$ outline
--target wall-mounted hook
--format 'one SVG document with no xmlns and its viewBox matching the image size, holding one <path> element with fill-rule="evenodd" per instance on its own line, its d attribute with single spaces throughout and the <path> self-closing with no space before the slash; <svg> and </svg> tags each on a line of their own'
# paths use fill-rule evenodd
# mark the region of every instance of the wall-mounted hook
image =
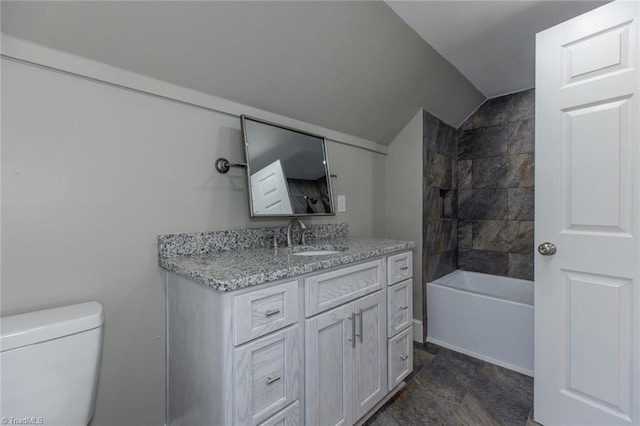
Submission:
<svg viewBox="0 0 640 426">
<path fill-rule="evenodd" d="M 226 159 L 221 157 L 216 160 L 215 165 L 216 169 L 219 173 L 223 174 L 227 173 L 230 169 L 230 167 L 247 167 L 246 163 L 235 162 L 231 162 Z"/>
</svg>

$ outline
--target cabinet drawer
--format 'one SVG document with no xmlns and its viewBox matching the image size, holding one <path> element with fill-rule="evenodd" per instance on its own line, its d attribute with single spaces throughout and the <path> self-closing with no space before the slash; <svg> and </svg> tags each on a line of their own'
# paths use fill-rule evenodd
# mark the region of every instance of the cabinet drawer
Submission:
<svg viewBox="0 0 640 426">
<path fill-rule="evenodd" d="M 385 286 L 385 261 L 381 259 L 320 274 L 305 278 L 305 292 L 306 318 L 378 290 Z"/>
<path fill-rule="evenodd" d="M 412 325 L 413 315 L 412 290 L 412 280 L 410 279 L 387 288 L 387 308 L 388 330 L 388 336 L 393 336 L 399 332 Z"/>
<path fill-rule="evenodd" d="M 412 277 L 413 266 L 412 263 L 413 256 L 412 252 L 405 252 L 397 255 L 389 256 L 387 260 L 388 264 L 388 285 L 392 285 L 399 282 Z"/>
<path fill-rule="evenodd" d="M 298 321 L 298 281 L 293 281 L 275 286 L 238 295 L 233 298 L 233 339 L 236 346 L 285 327 Z"/>
<path fill-rule="evenodd" d="M 299 401 L 297 401 L 260 424 L 260 426 L 297 426 L 301 424 L 300 413 L 300 405 Z"/>
<path fill-rule="evenodd" d="M 275 333 L 234 349 L 234 378 L 235 424 L 249 425 L 255 425 L 265 420 L 299 398 L 301 387 L 301 354 L 299 337 L 300 327 L 296 326 Z"/>
<path fill-rule="evenodd" d="M 391 390 L 403 381 L 405 377 L 410 374 L 413 369 L 413 356 L 412 333 L 412 327 L 410 327 L 389 340 L 388 349 L 388 361 L 389 365 L 388 372 L 388 389 Z"/>
</svg>

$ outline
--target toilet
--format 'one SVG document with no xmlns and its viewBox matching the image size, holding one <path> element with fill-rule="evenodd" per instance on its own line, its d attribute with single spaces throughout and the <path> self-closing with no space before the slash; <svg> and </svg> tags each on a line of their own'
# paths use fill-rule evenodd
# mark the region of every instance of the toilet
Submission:
<svg viewBox="0 0 640 426">
<path fill-rule="evenodd" d="M 104 315 L 102 306 L 96 302 L 87 302 L 63 307 L 4 317 L 0 319 L 0 417 L 9 424 L 75 425 L 86 426 L 92 418 L 100 359 Z"/>
</svg>

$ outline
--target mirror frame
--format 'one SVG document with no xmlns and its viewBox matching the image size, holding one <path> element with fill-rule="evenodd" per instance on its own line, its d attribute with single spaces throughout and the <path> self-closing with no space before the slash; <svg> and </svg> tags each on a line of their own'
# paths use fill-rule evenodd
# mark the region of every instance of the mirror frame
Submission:
<svg viewBox="0 0 640 426">
<path fill-rule="evenodd" d="M 241 128 L 245 152 L 247 187 L 250 214 L 250 218 L 264 218 L 287 217 L 303 217 L 326 216 L 335 216 L 336 212 L 331 181 L 331 175 L 329 165 L 329 161 L 326 146 L 326 138 L 322 136 L 261 119 L 243 114 L 240 116 L 241 122 Z M 251 175 L 249 151 L 249 145 L 247 137 L 245 120 L 249 120 L 290 131 L 320 139 L 322 144 L 322 151 L 324 156 L 328 194 L 331 211 L 330 213 L 302 213 L 280 214 L 262 214 L 256 215 L 254 211 L 251 183 Z"/>
</svg>

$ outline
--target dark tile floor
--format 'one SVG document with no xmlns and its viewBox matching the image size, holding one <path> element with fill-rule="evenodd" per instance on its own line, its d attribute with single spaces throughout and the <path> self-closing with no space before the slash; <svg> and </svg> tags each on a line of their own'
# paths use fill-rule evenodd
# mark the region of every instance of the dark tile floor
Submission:
<svg viewBox="0 0 640 426">
<path fill-rule="evenodd" d="M 533 403 L 533 382 L 532 378 L 435 345 L 428 343 L 424 345 L 414 343 L 414 371 L 406 380 L 406 387 L 376 413 L 365 425 L 370 426 L 421 425 L 501 425 L 528 426 L 537 425 L 531 418 Z"/>
</svg>

